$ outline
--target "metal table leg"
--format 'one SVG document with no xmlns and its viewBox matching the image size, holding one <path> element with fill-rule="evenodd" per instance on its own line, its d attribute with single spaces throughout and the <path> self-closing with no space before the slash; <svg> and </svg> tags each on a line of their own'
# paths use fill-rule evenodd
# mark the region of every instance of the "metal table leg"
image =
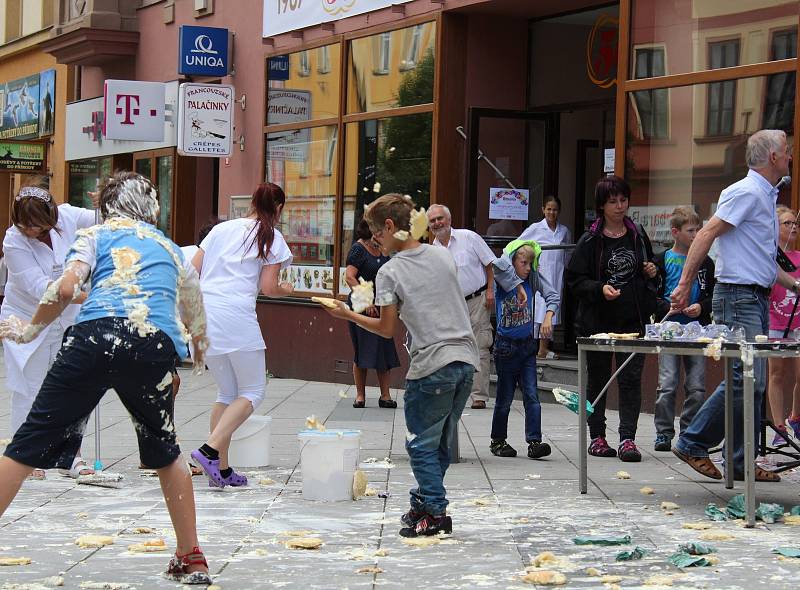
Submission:
<svg viewBox="0 0 800 590">
<path fill-rule="evenodd" d="M 587 438 L 587 417 L 586 404 L 587 396 L 586 392 L 587 374 L 587 353 L 579 344 L 578 349 L 578 379 L 579 403 L 578 414 L 579 418 L 578 422 L 579 432 L 578 438 L 579 488 L 581 494 L 586 494 L 588 489 L 587 458 L 588 449 Z"/>
<path fill-rule="evenodd" d="M 455 428 L 452 436 L 449 451 L 451 464 L 460 463 L 460 450 L 458 429 L 459 429 L 460 420 L 455 424 Z"/>
<path fill-rule="evenodd" d="M 734 485 L 733 460 L 734 417 L 733 406 L 733 359 L 726 357 L 724 375 L 726 385 L 725 390 L 725 428 L 724 451 L 723 453 L 725 466 L 725 485 L 726 489 L 733 489 Z"/>
<path fill-rule="evenodd" d="M 748 357 L 748 361 L 743 360 L 743 379 L 744 383 L 743 392 L 744 463 L 746 522 L 746 527 L 754 527 L 755 523 L 755 452 L 754 429 L 754 382 L 753 349 L 751 345 L 745 345 L 745 352 L 744 356 Z M 733 471 L 732 465 L 728 470 Z"/>
</svg>

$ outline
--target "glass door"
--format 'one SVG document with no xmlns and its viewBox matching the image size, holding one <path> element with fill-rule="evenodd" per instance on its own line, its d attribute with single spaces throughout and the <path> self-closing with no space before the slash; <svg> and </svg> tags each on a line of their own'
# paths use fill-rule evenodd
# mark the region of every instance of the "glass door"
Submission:
<svg viewBox="0 0 800 590">
<path fill-rule="evenodd" d="M 136 152 L 133 156 L 135 171 L 151 180 L 158 190 L 158 195 L 160 208 L 157 226 L 167 237 L 174 238 L 172 214 L 174 194 L 174 171 L 175 155 L 172 149 Z"/>
<path fill-rule="evenodd" d="M 467 200 L 467 225 L 483 236 L 492 247 L 501 248 L 509 241 L 516 238 L 527 226 L 541 218 L 541 203 L 544 195 L 556 193 L 557 186 L 558 114 L 476 108 L 470 108 L 470 130 L 467 135 L 468 157 L 466 174 Z"/>
</svg>

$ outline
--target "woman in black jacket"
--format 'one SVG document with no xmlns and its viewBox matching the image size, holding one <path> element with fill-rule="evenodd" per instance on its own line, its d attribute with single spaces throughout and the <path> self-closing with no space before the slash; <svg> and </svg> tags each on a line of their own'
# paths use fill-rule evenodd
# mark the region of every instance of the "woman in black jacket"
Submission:
<svg viewBox="0 0 800 590">
<path fill-rule="evenodd" d="M 643 334 L 645 325 L 656 308 L 656 271 L 651 244 L 644 230 L 627 216 L 630 198 L 630 188 L 626 181 L 616 176 L 608 176 L 599 180 L 595 188 L 595 200 L 597 219 L 580 239 L 566 271 L 566 282 L 579 303 L 575 322 L 578 335 L 587 336 L 600 332 L 635 333 Z M 639 354 L 618 377 L 619 399 L 619 430 L 620 444 L 617 452 L 606 442 L 605 397 L 599 401 L 588 420 L 591 439 L 589 454 L 601 457 L 618 457 L 624 462 L 638 462 L 642 457 L 634 442 L 641 405 L 641 379 L 644 357 Z M 605 352 L 588 352 L 587 398 L 593 402 L 612 374 L 612 354 L 616 355 L 617 367 L 627 358 L 628 354 Z"/>
</svg>

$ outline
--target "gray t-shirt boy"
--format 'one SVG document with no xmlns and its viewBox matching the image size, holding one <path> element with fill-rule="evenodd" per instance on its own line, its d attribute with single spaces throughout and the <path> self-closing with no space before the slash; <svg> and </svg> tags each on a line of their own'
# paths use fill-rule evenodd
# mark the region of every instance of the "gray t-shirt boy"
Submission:
<svg viewBox="0 0 800 590">
<path fill-rule="evenodd" d="M 444 248 L 422 244 L 419 248 L 398 252 L 379 270 L 376 279 L 376 292 L 375 305 L 382 306 L 397 304 L 400 316 L 411 336 L 411 359 L 406 379 L 420 379 L 453 362 L 462 361 L 479 369 L 479 356 L 469 319 L 468 309 L 458 283 L 456 266 L 451 254 Z"/>
</svg>

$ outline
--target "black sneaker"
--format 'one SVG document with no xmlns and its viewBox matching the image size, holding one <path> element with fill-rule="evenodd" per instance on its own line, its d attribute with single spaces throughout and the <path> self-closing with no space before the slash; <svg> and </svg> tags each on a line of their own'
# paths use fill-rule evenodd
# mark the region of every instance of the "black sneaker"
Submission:
<svg viewBox="0 0 800 590">
<path fill-rule="evenodd" d="M 432 536 L 442 533 L 447 534 L 452 533 L 452 520 L 450 516 L 442 515 L 434 516 L 426 513 L 421 519 L 417 521 L 415 525 L 403 528 L 398 533 L 403 537 Z"/>
<path fill-rule="evenodd" d="M 400 518 L 401 523 L 407 527 L 412 527 L 426 514 L 423 512 L 417 511 L 412 508 L 407 512 L 403 514 Z"/>
<path fill-rule="evenodd" d="M 501 457 L 516 457 L 518 452 L 505 441 L 507 440 L 492 440 L 490 444 L 490 450 L 493 455 Z"/>
<path fill-rule="evenodd" d="M 626 462 L 641 462 L 642 457 L 640 452 L 632 439 L 624 439 L 618 447 L 618 456 L 621 461 Z"/>
<path fill-rule="evenodd" d="M 528 450 L 527 454 L 529 458 L 534 459 L 538 459 L 547 456 L 551 454 L 551 448 L 549 444 L 538 441 L 533 441 L 528 444 Z"/>
<path fill-rule="evenodd" d="M 671 437 L 665 434 L 657 434 L 654 445 L 654 451 L 671 451 Z"/>
</svg>

